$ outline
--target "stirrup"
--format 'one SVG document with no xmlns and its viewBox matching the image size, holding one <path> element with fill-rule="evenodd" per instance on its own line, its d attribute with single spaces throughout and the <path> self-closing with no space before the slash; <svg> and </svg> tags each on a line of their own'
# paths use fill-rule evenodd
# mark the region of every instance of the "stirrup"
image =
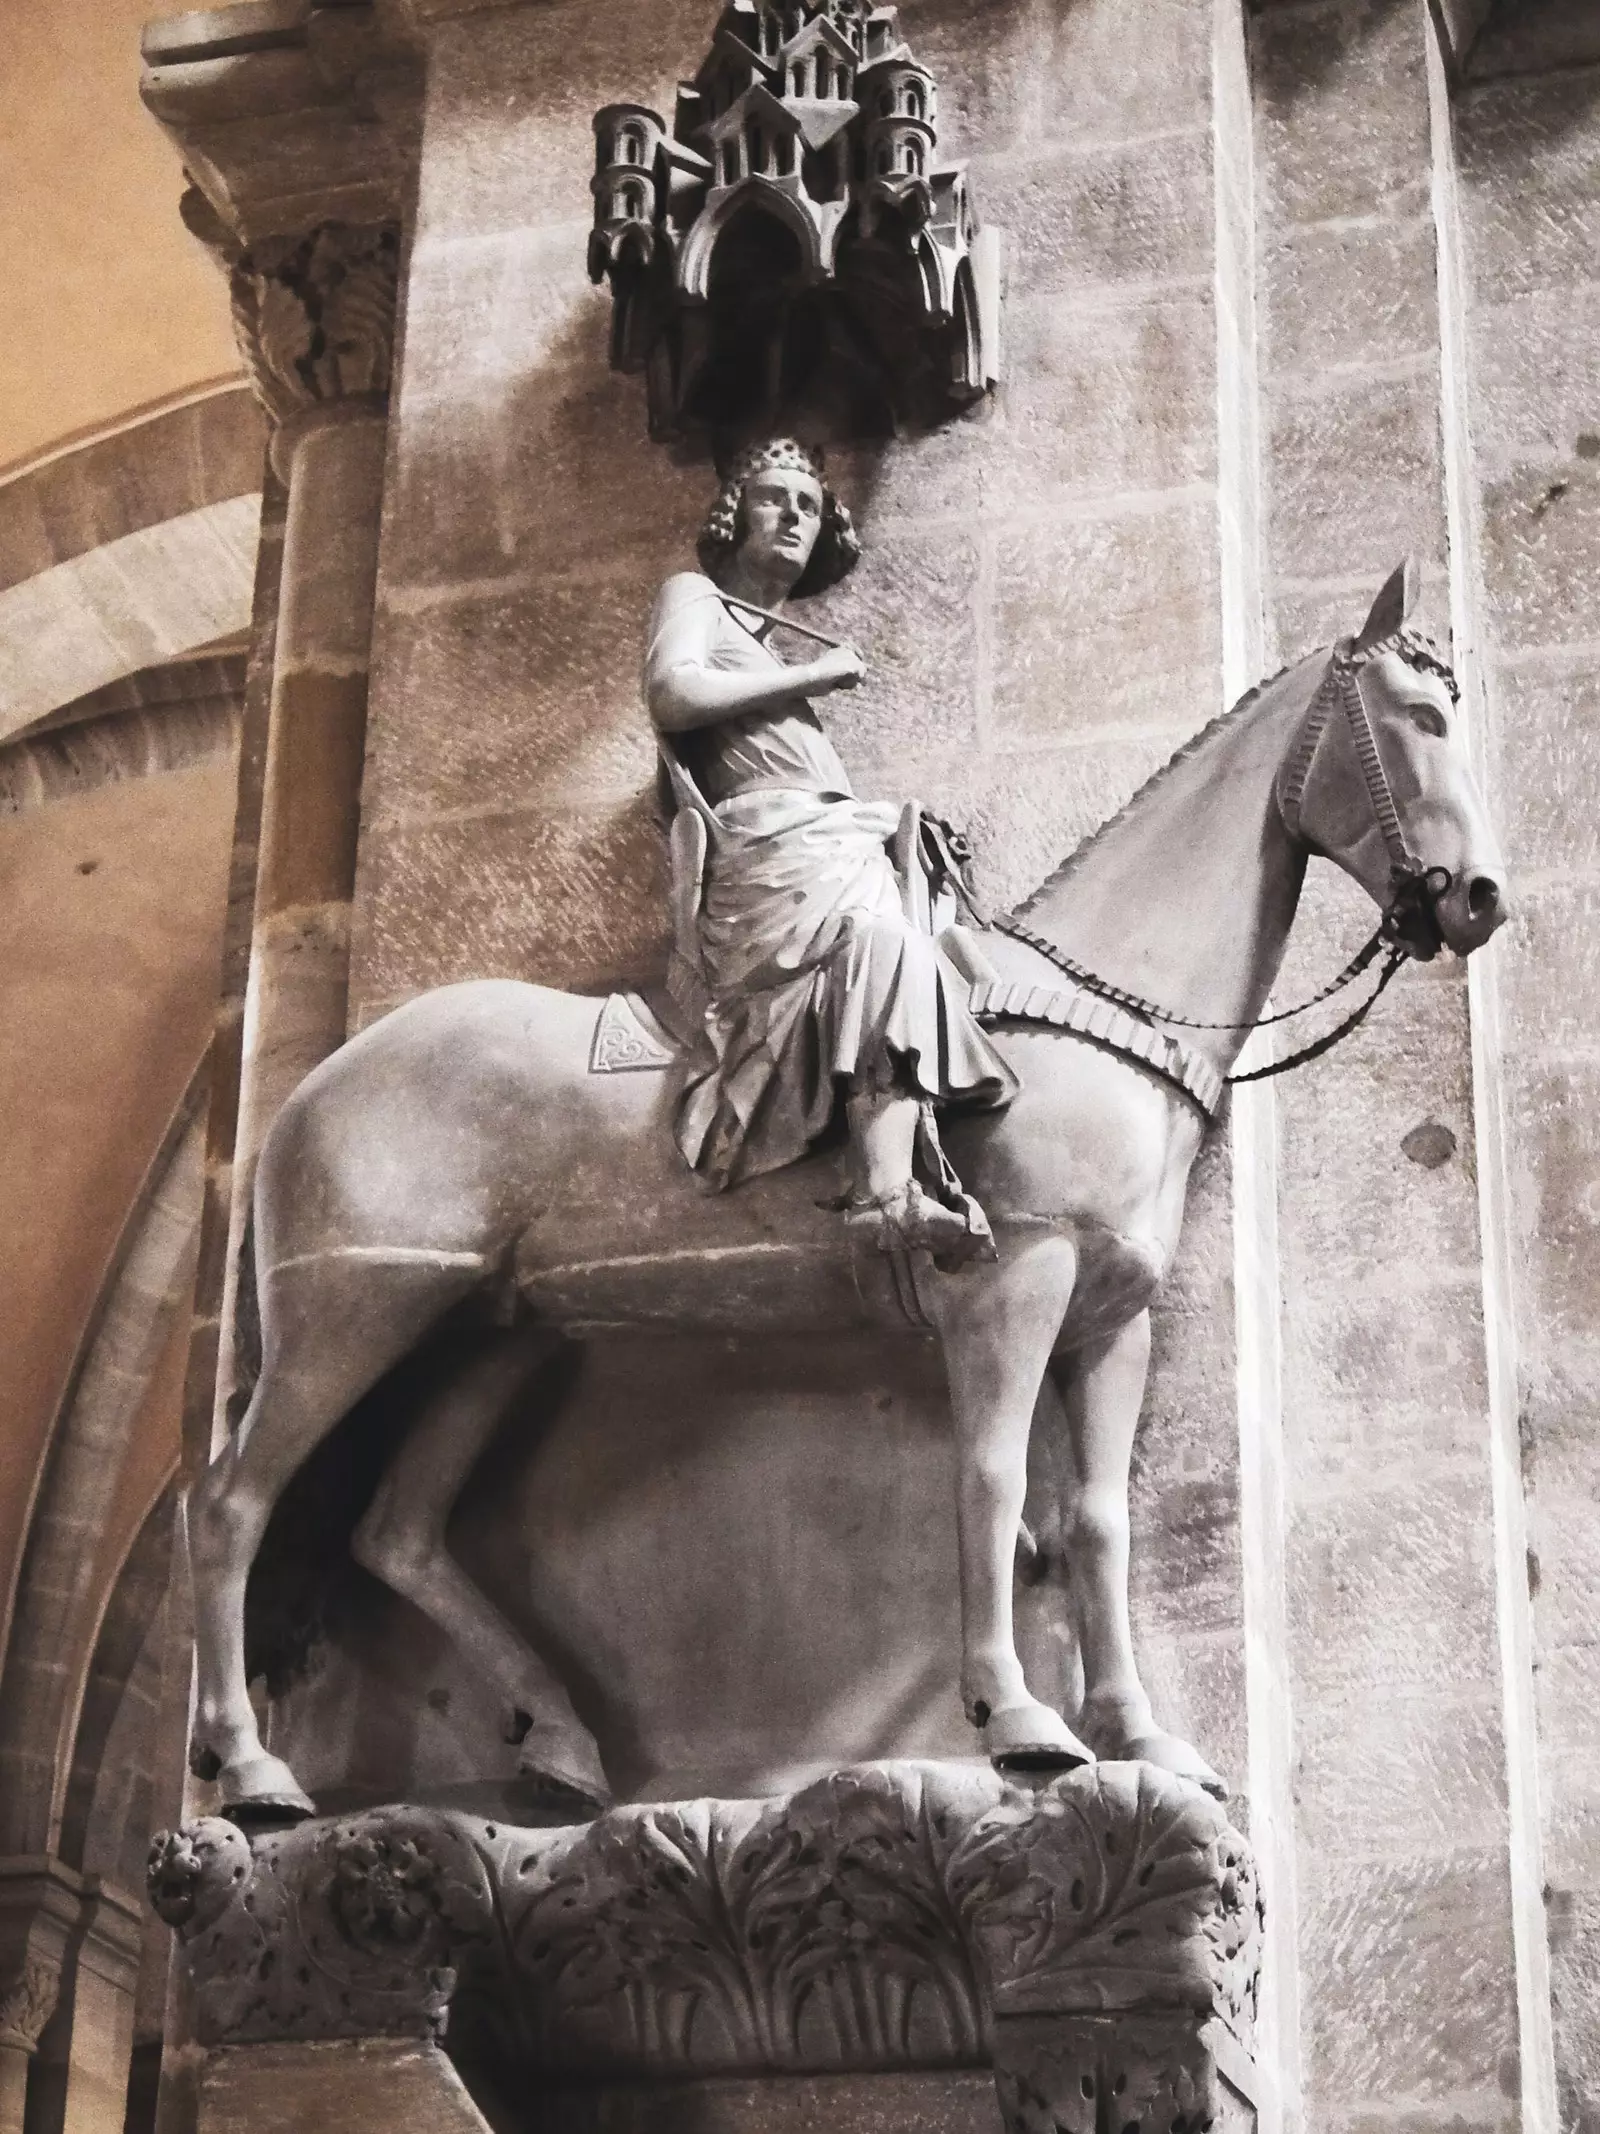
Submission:
<svg viewBox="0 0 1600 2134">
<path fill-rule="evenodd" d="M 853 1200 L 845 1212 L 852 1226 L 873 1230 L 879 1250 L 885 1253 L 927 1251 L 942 1270 L 951 1272 L 976 1257 L 997 1258 L 992 1232 L 979 1204 L 962 1192 L 959 1206 L 952 1206 L 930 1194 L 914 1179 L 887 1195 Z"/>
</svg>

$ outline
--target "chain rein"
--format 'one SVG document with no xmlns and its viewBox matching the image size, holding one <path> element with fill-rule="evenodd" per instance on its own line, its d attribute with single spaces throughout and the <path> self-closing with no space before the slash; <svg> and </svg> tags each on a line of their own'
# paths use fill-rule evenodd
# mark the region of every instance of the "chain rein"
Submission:
<svg viewBox="0 0 1600 2134">
<path fill-rule="evenodd" d="M 994 918 L 993 927 L 1029 946 L 1084 989 L 1129 1012 L 1168 1026 L 1197 1030 L 1253 1032 L 1297 1018 L 1341 992 L 1365 973 L 1385 945 L 1389 951 L 1373 991 L 1335 1029 L 1294 1053 L 1257 1070 L 1225 1077 L 1227 1087 L 1273 1078 L 1322 1056 L 1363 1023 L 1409 954 L 1400 928 L 1410 906 L 1436 903 L 1452 885 L 1448 869 L 1426 869 L 1408 847 L 1360 685 L 1359 668 L 1390 649 L 1405 654 L 1404 636 L 1398 635 L 1373 644 L 1357 662 L 1350 639 L 1337 644 L 1285 771 L 1279 803 L 1287 825 L 1297 836 L 1304 789 L 1335 701 L 1343 709 L 1371 805 L 1390 857 L 1393 895 L 1372 935 L 1334 978 L 1295 1006 L 1246 1022 L 1208 1022 L 1177 1015 L 1147 998 L 1109 982 L 1014 917 Z"/>
</svg>

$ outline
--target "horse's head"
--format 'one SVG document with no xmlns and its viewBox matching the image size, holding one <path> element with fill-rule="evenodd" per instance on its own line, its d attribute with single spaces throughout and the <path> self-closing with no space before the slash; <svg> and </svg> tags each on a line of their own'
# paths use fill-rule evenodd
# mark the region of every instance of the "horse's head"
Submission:
<svg viewBox="0 0 1600 2134">
<path fill-rule="evenodd" d="M 1382 589 L 1359 636 L 1339 643 L 1278 781 L 1278 803 L 1287 827 L 1312 850 L 1336 862 L 1367 890 L 1386 915 L 1386 932 L 1420 958 L 1431 958 L 1442 943 L 1463 957 L 1485 943 L 1508 915 L 1504 870 L 1467 754 L 1453 674 L 1433 646 L 1410 622 L 1417 595 L 1416 563 L 1409 559 Z"/>
</svg>

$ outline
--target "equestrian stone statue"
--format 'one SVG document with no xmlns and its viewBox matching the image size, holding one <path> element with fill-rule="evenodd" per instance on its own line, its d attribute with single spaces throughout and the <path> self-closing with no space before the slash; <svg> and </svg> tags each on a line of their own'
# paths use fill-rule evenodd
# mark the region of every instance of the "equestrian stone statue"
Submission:
<svg viewBox="0 0 1600 2134">
<path fill-rule="evenodd" d="M 616 1327 L 827 1338 L 854 1324 L 941 1345 L 956 1449 L 962 1700 L 988 1755 L 1001 1769 L 1060 1770 L 1094 1757 L 1144 1759 L 1217 1791 L 1222 1783 L 1195 1747 L 1161 1728 L 1139 1677 L 1128 1616 L 1128 1476 L 1150 1349 L 1149 1308 L 1177 1247 L 1191 1165 L 1249 1031 L 1264 1014 L 1313 853 L 1342 867 L 1374 900 L 1391 957 L 1476 950 L 1506 916 L 1501 866 L 1472 773 L 1448 667 L 1414 627 L 1415 572 L 1397 571 L 1358 634 L 1300 660 L 1210 724 L 983 942 L 965 979 L 941 917 L 906 917 L 916 855 L 885 856 L 894 819 L 857 801 L 806 703 L 860 674 L 848 651 L 785 669 L 747 626 L 848 547 L 847 528 L 806 454 L 767 453 L 743 464 L 712 527 L 711 576 L 669 580 L 657 611 L 648 680 L 679 803 L 683 953 L 704 996 L 705 1035 L 694 1055 L 651 1072 L 593 1072 L 612 1003 L 512 981 L 474 981 L 427 992 L 370 1026 L 305 1079 L 274 1123 L 260 1155 L 252 1219 L 262 1367 L 239 1428 L 190 1495 L 198 1696 L 191 1756 L 238 1818 L 312 1812 L 289 1766 L 262 1746 L 248 1692 L 243 1622 L 246 1579 L 275 1501 L 309 1453 L 430 1328 L 474 1298 L 516 1296 L 519 1323 L 484 1333 L 476 1362 L 424 1409 L 396 1450 L 352 1543 L 359 1560 L 425 1612 L 504 1698 L 527 1770 L 591 1806 L 609 1798 L 602 1758 L 555 1671 L 452 1559 L 445 1521 L 535 1343 L 606 1338 Z M 1061 1513 L 1085 1692 L 1072 1722 L 1031 1695 L 1013 1638 L 1012 1603 L 1031 1423 L 1046 1373 L 1057 1381 L 1068 1434 Z M 855 1142 L 860 1216 L 896 1245 L 879 1256 L 829 1208 L 812 1147 L 841 1091 Z M 927 1105 L 942 1105 L 939 1154 L 913 1179 L 913 1145 Z M 904 1260 L 913 1270 L 910 1298 L 888 1276 Z M 678 1150 L 709 1180 L 737 1190 L 704 1193 Z"/>
</svg>

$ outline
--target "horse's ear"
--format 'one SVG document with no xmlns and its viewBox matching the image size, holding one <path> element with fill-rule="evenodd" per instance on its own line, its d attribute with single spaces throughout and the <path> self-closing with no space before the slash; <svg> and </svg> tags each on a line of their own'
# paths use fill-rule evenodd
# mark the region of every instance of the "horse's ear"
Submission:
<svg viewBox="0 0 1600 2134">
<path fill-rule="evenodd" d="M 1420 595 L 1420 569 L 1415 555 L 1408 555 L 1382 588 L 1356 641 L 1358 647 L 1370 646 L 1396 634 L 1409 619 L 1417 606 Z"/>
</svg>

